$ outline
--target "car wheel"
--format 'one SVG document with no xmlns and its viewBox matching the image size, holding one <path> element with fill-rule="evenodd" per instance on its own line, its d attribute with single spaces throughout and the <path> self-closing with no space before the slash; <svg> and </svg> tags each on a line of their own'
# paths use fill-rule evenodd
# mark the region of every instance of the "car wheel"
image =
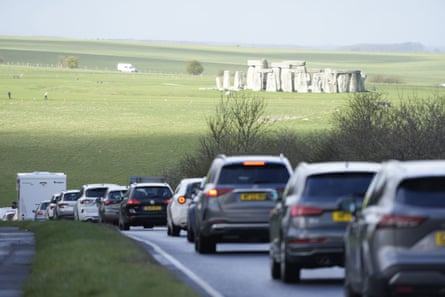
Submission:
<svg viewBox="0 0 445 297">
<path fill-rule="evenodd" d="M 173 224 L 172 223 L 171 235 L 175 237 L 178 237 L 180 234 L 181 228 Z"/>
<path fill-rule="evenodd" d="M 193 243 L 194 241 L 194 235 L 193 228 L 192 230 L 188 224 L 187 231 L 187 238 L 188 242 Z"/>
<path fill-rule="evenodd" d="M 270 252 L 270 271 L 272 279 L 280 279 L 281 275 L 281 270 L 280 263 L 276 261 L 274 256 L 272 252 Z"/>
<path fill-rule="evenodd" d="M 347 297 L 362 297 L 362 295 L 358 293 L 356 293 L 352 290 L 351 286 L 345 277 L 344 293 L 345 291 L 344 296 Z"/>
<path fill-rule="evenodd" d="M 195 250 L 200 253 L 203 254 L 211 254 L 216 252 L 216 243 L 211 237 L 203 236 L 199 234 L 198 233 L 195 239 Z"/>
<path fill-rule="evenodd" d="M 280 274 L 281 280 L 285 283 L 296 283 L 300 282 L 300 269 L 296 263 L 294 263 L 290 262 L 287 258 L 286 252 L 285 245 L 286 244 L 282 243 L 281 250 Z"/>
</svg>

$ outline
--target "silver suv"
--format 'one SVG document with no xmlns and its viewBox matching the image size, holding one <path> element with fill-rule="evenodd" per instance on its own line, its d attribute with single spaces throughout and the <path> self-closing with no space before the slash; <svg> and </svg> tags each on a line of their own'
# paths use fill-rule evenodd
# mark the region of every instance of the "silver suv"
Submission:
<svg viewBox="0 0 445 297">
<path fill-rule="evenodd" d="M 195 250 L 200 253 L 215 253 L 217 242 L 237 242 L 244 241 L 267 242 L 269 237 L 269 213 L 274 206 L 280 194 L 284 189 L 292 171 L 290 163 L 283 155 L 279 156 L 231 156 L 219 155 L 213 160 L 201 190 L 195 199 Z"/>
<path fill-rule="evenodd" d="M 380 167 L 379 163 L 363 162 L 323 162 L 321 163 L 300 163 L 290 178 L 283 195 L 283 199 L 278 203 L 271 213 L 270 218 L 270 265 L 271 275 L 274 280 L 279 278 L 288 283 L 300 281 L 300 269 L 305 268 L 312 268 L 336 266 L 344 266 L 344 236 L 347 225 L 351 218 L 351 214 L 339 209 L 342 200 L 352 197 L 362 199 L 374 175 Z"/>
<path fill-rule="evenodd" d="M 445 296 L 445 161 L 394 161 L 386 162 L 373 180 L 367 192 L 361 210 L 352 200 L 343 204 L 343 209 L 353 211 L 354 218 L 347 230 L 346 236 L 345 291 L 347 296 Z"/>
</svg>

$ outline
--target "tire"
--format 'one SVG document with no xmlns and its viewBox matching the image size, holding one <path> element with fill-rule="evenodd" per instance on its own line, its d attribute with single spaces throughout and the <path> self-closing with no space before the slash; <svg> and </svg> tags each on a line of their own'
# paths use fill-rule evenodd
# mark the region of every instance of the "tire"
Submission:
<svg viewBox="0 0 445 297">
<path fill-rule="evenodd" d="M 345 278 L 344 292 L 344 296 L 347 297 L 362 297 L 362 295 L 358 293 L 355 293 L 352 289 L 350 285 Z"/>
<path fill-rule="evenodd" d="M 181 229 L 181 228 L 177 226 L 172 223 L 172 226 L 171 235 L 175 237 L 179 237 Z"/>
<path fill-rule="evenodd" d="M 273 256 L 271 252 L 270 255 L 270 271 L 272 279 L 276 280 L 281 278 L 281 270 L 280 263 L 276 261 L 274 255 Z"/>
<path fill-rule="evenodd" d="M 129 226 L 130 228 L 129 224 L 122 221 L 120 217 L 119 220 L 118 225 L 120 230 L 128 231 L 130 229 Z"/>
<path fill-rule="evenodd" d="M 282 243 L 281 250 L 280 275 L 281 279 L 284 283 L 299 283 L 300 281 L 300 267 L 295 263 L 290 262 L 287 258 L 286 251 L 284 243 Z"/>
<path fill-rule="evenodd" d="M 216 252 L 216 243 L 211 237 L 203 236 L 199 234 L 195 237 L 195 249 L 198 253 L 205 254 L 212 254 Z"/>
<path fill-rule="evenodd" d="M 187 232 L 187 238 L 188 242 L 193 243 L 194 241 L 194 236 L 195 238 L 194 234 L 193 229 L 190 228 L 190 225 L 188 225 Z"/>
</svg>

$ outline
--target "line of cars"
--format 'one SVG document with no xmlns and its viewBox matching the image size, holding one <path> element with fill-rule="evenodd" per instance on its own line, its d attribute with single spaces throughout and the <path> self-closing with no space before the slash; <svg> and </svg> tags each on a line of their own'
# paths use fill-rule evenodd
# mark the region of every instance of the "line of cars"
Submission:
<svg viewBox="0 0 445 297">
<path fill-rule="evenodd" d="M 167 226 L 167 236 L 179 236 L 182 229 L 187 232 L 187 240 L 193 244 L 197 253 L 204 254 L 216 253 L 218 243 L 229 242 L 269 242 L 270 275 L 272 279 L 280 279 L 287 284 L 299 282 L 301 269 L 336 266 L 345 267 L 345 296 L 445 296 L 445 160 L 419 161 L 390 161 L 381 163 L 365 162 L 342 162 L 300 163 L 294 170 L 285 156 L 231 156 L 219 155 L 213 161 L 205 177 L 186 178 L 181 181 L 174 191 L 166 182 L 131 183 L 127 188 L 117 185 L 107 185 L 106 189 L 93 188 L 105 185 L 87 185 L 83 187 L 77 204 L 78 208 L 74 207 L 75 217 L 117 224 L 121 230 L 128 230 L 132 226 L 152 227 L 156 225 Z M 88 207 L 96 208 L 95 215 Z"/>
<path fill-rule="evenodd" d="M 177 236 L 180 230 L 187 230 L 187 241 L 194 242 L 197 253 L 215 253 L 218 242 L 243 241 L 270 242 L 270 276 L 288 283 L 300 282 L 300 269 L 337 266 L 345 268 L 345 296 L 445 296 L 445 160 L 366 162 L 340 162 L 300 163 L 294 170 L 290 170 L 286 159 L 267 156 L 242 156 L 234 157 L 218 156 L 212 164 L 206 177 L 182 180 L 176 195 L 168 209 L 168 235 Z M 286 174 L 268 172 L 266 164 L 285 167 Z"/>
</svg>

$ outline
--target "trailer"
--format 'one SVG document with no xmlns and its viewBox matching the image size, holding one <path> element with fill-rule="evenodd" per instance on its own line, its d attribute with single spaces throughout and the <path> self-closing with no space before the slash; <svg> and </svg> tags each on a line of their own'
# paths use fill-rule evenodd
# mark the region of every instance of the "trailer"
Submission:
<svg viewBox="0 0 445 297">
<path fill-rule="evenodd" d="M 33 211 L 38 203 L 42 201 L 51 199 L 52 195 L 66 190 L 66 174 L 58 172 L 57 173 L 36 171 L 38 172 L 21 173 L 17 173 L 16 185 L 17 197 L 18 219 L 21 220 L 31 220 L 34 216 Z"/>
</svg>

